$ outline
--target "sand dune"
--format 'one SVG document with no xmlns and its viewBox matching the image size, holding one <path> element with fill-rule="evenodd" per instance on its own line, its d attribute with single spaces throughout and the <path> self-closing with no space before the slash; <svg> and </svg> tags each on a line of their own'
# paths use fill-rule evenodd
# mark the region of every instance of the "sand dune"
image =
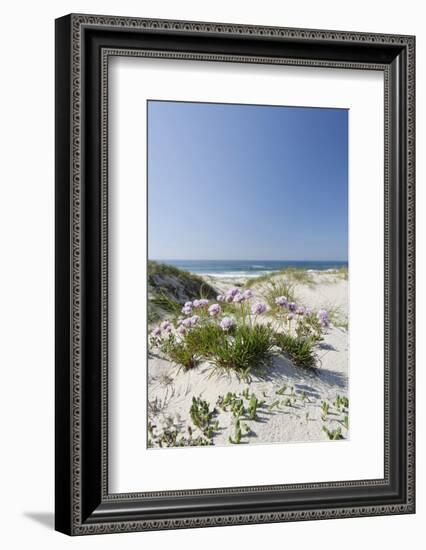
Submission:
<svg viewBox="0 0 426 550">
<path fill-rule="evenodd" d="M 229 411 L 223 411 L 217 406 L 218 398 L 229 392 L 240 393 L 247 389 L 266 402 L 260 410 L 256 421 L 244 420 L 244 425 L 251 430 L 240 439 L 243 444 L 258 444 L 329 440 L 327 433 L 323 429 L 324 425 L 330 432 L 340 428 L 343 439 L 349 438 L 349 431 L 344 417 L 348 415 L 348 411 L 335 405 L 336 396 L 348 397 L 348 281 L 334 273 L 317 272 L 310 274 L 310 283 L 295 283 L 294 292 L 298 303 L 306 307 L 332 309 L 334 324 L 326 329 L 323 340 L 315 345 L 318 369 L 306 369 L 293 365 L 289 359 L 283 356 L 274 356 L 271 366 L 261 375 L 253 375 L 249 383 L 239 380 L 233 371 L 221 376 L 213 373 L 210 364 L 203 363 L 194 369 L 185 372 L 160 355 L 150 354 L 148 362 L 148 416 L 157 431 L 174 425 L 183 435 L 187 434 L 188 426 L 192 426 L 194 435 L 198 432 L 192 425 L 189 412 L 193 396 L 200 397 L 218 410 L 215 419 L 219 425 L 213 437 L 213 445 L 231 445 L 228 437 L 233 437 L 235 430 L 235 420 Z M 205 277 L 207 281 L 221 293 L 231 286 L 239 285 L 243 287 L 247 280 Z M 256 299 L 262 296 L 262 284 L 251 286 Z M 326 415 L 322 406 L 324 401 L 330 407 Z"/>
</svg>

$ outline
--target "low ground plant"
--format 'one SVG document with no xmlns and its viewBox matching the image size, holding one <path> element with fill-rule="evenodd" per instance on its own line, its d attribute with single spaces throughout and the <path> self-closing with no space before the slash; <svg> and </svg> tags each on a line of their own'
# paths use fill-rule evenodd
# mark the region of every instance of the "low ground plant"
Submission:
<svg viewBox="0 0 426 550">
<path fill-rule="evenodd" d="M 301 409 L 305 422 L 311 421 L 309 410 L 303 411 L 307 401 L 305 392 L 297 392 L 294 387 L 285 384 L 274 391 L 279 398 L 268 401 L 259 398 L 257 394 L 250 391 L 250 385 L 240 392 L 230 392 L 218 397 L 214 406 L 200 397 L 193 396 L 189 414 L 192 424 L 185 427 L 181 424 L 180 416 L 176 414 L 177 422 L 171 417 L 163 414 L 162 425 L 157 426 L 158 418 L 154 420 L 150 417 L 148 421 L 148 447 L 173 447 L 214 445 L 214 438 L 220 429 L 218 418 L 219 411 L 231 415 L 230 428 L 231 432 L 228 437 L 228 442 L 232 444 L 238 444 L 250 441 L 250 437 L 257 436 L 252 426 L 254 422 L 264 422 L 271 413 L 280 412 L 287 407 L 294 410 Z M 347 397 L 338 395 L 333 403 L 323 400 L 318 404 L 321 410 L 322 430 L 330 440 L 344 439 L 349 427 L 348 413 L 346 409 L 349 405 Z M 330 415 L 340 414 L 338 418 L 332 419 Z M 154 410 L 150 407 L 151 412 L 157 412 L 157 403 Z"/>
<path fill-rule="evenodd" d="M 229 392 L 223 396 L 219 396 L 217 402 L 217 406 L 224 412 L 230 411 L 235 418 L 245 417 L 248 420 L 258 420 L 258 411 L 266 406 L 266 401 L 260 400 L 254 392 L 250 393 L 248 388 L 242 392 L 241 393 Z"/>
<path fill-rule="evenodd" d="M 241 442 L 242 435 L 241 422 L 239 417 L 236 417 L 234 427 L 235 433 L 234 437 L 229 436 L 228 441 L 232 444 L 240 444 Z"/>
<path fill-rule="evenodd" d="M 328 427 L 324 425 L 323 430 L 326 434 L 330 440 L 337 440 L 344 439 L 341 428 L 340 426 L 335 429 L 328 428 Z"/>
<path fill-rule="evenodd" d="M 156 425 L 150 424 L 148 427 L 148 448 L 159 447 L 181 447 L 204 446 L 213 445 L 213 439 L 202 435 L 194 436 L 192 428 L 188 426 L 186 435 L 178 426 L 166 426 L 159 429 Z"/>
<path fill-rule="evenodd" d="M 219 428 L 219 424 L 216 419 L 217 411 L 215 408 L 211 408 L 209 403 L 201 398 L 193 396 L 189 414 L 193 425 L 187 425 L 185 432 L 180 423 L 176 424 L 172 417 L 167 417 L 163 416 L 162 426 L 157 426 L 150 418 L 148 421 L 148 447 L 177 447 L 213 445 L 213 438 Z M 193 435 L 198 431 L 198 435 Z"/>
<path fill-rule="evenodd" d="M 246 423 L 249 421 L 254 421 L 256 422 L 260 420 L 258 414 L 259 410 L 266 408 L 266 402 L 259 399 L 255 393 L 250 393 L 249 388 L 247 388 L 240 393 L 229 392 L 225 395 L 218 398 L 217 405 L 222 411 L 231 413 L 233 418 L 234 436 L 229 436 L 228 441 L 233 444 L 240 444 L 243 436 L 251 436 L 256 435 L 253 429 Z"/>
<path fill-rule="evenodd" d="M 190 446 L 190 439 L 183 436 L 178 428 L 174 427 L 171 428 L 167 427 L 157 430 L 155 425 L 151 425 L 149 429 L 148 444 L 148 448 L 159 447 L 167 447 Z M 203 445 L 203 441 L 199 439 L 192 444 L 199 446 Z"/>
<path fill-rule="evenodd" d="M 322 420 L 325 421 L 330 411 L 330 406 L 328 402 L 324 401 L 322 401 L 321 404 L 322 415 L 321 416 Z"/>
<path fill-rule="evenodd" d="M 217 430 L 219 425 L 218 422 L 213 420 L 217 413 L 216 409 L 210 409 L 209 403 L 199 397 L 192 397 L 192 404 L 190 410 L 190 416 L 194 426 L 200 429 L 206 438 L 211 439 Z"/>
<path fill-rule="evenodd" d="M 344 411 L 348 409 L 349 405 L 349 399 L 345 396 L 343 396 L 337 395 L 335 400 L 334 403 L 335 408 L 339 411 Z"/>
</svg>

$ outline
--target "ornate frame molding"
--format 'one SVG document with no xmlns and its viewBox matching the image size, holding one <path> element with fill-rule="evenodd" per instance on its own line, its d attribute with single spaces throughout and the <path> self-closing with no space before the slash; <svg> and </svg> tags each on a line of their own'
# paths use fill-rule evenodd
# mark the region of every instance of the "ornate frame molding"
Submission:
<svg viewBox="0 0 426 550">
<path fill-rule="evenodd" d="M 61 288 L 59 302 L 67 298 L 70 304 L 69 317 L 60 319 L 58 331 L 68 327 L 68 368 L 63 365 L 66 353 L 61 339 L 57 356 L 57 422 L 63 427 L 62 417 L 69 420 L 68 448 L 57 431 L 57 462 L 61 464 L 56 484 L 68 482 L 68 489 L 57 493 L 57 529 L 75 535 L 222 525 L 366 516 L 414 512 L 414 268 L 414 239 L 415 99 L 414 82 L 415 74 L 415 37 L 300 29 L 84 15 L 71 15 L 57 21 L 57 62 L 70 64 L 57 72 L 57 92 L 60 96 L 57 114 L 57 126 L 62 124 L 66 105 L 70 109 L 68 135 L 57 135 L 57 154 L 64 155 L 66 146 L 71 152 L 65 165 L 61 156 L 56 176 L 57 194 L 64 193 L 64 178 L 69 178 L 69 195 L 57 209 L 57 216 L 69 212 L 69 229 L 57 222 L 57 233 L 60 243 L 67 237 L 69 244 L 68 265 L 60 265 L 56 277 L 63 277 L 66 269 L 69 279 L 69 290 Z M 107 135 L 108 111 L 108 58 L 116 55 L 178 59 L 276 64 L 375 70 L 384 71 L 385 81 L 385 391 L 385 476 L 383 480 L 346 481 L 342 482 L 153 493 L 108 494 L 107 449 L 108 355 L 107 351 L 108 281 L 107 203 L 108 199 L 108 158 Z M 87 32 L 106 29 L 118 33 L 167 34 L 171 36 L 201 36 L 228 37 L 240 40 L 287 41 L 295 43 L 324 44 L 332 51 L 334 44 L 342 49 L 367 44 L 378 51 L 386 47 L 404 57 L 406 75 L 400 75 L 401 63 L 325 59 L 179 51 L 109 46 L 100 47 L 99 67 L 100 81 L 100 233 L 100 348 L 101 366 L 99 427 L 101 441 L 99 479 L 101 505 L 94 509 L 93 502 L 85 505 L 86 484 L 83 462 L 85 403 L 84 349 L 85 281 L 87 275 L 86 232 L 92 230 L 86 219 L 85 204 L 85 149 L 88 145 L 84 125 L 88 98 L 86 69 L 88 45 Z M 391 286 L 400 282 L 406 294 L 400 298 L 405 310 L 401 312 L 405 340 L 399 360 L 404 359 L 406 393 L 402 396 L 405 403 L 406 464 L 403 501 L 359 506 L 323 506 L 301 510 L 253 511 L 249 513 L 206 514 L 175 518 L 145 519 L 141 511 L 139 518 L 130 519 L 119 511 L 126 503 L 135 505 L 145 498 L 222 495 L 245 495 L 264 491 L 273 492 L 389 486 L 390 482 L 391 438 L 390 428 L 391 408 Z M 405 179 L 405 188 L 400 188 L 403 204 L 396 204 L 390 188 L 396 171 L 392 155 L 397 149 L 401 151 L 399 161 L 405 163 L 400 178 Z M 406 134 L 397 138 L 393 125 L 392 107 L 402 93 L 406 109 Z M 401 273 L 391 273 L 395 253 L 402 256 Z M 70 398 L 66 412 L 58 402 L 62 398 L 64 386 L 68 388 Z M 401 249 L 395 250 L 395 230 L 400 232 Z M 61 82 L 68 77 L 66 92 L 60 90 Z M 398 208 L 402 209 L 402 221 L 394 215 Z"/>
</svg>

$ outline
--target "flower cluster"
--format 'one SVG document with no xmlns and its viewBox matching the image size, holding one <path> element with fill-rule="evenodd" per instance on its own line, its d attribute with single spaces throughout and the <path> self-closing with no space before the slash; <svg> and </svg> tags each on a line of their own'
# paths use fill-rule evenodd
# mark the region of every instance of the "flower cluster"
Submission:
<svg viewBox="0 0 426 550">
<path fill-rule="evenodd" d="M 173 331 L 173 326 L 171 322 L 166 320 L 162 322 L 159 326 L 154 328 L 151 333 L 151 336 L 156 339 L 161 339 L 165 334 L 169 334 Z"/>
<path fill-rule="evenodd" d="M 280 296 L 275 299 L 275 301 L 276 305 L 282 308 L 284 308 L 288 309 L 290 313 L 295 313 L 300 316 L 307 314 L 307 315 L 311 313 L 311 311 L 303 306 L 299 306 L 294 302 L 289 302 L 286 296 Z"/>
<path fill-rule="evenodd" d="M 220 325 L 220 326 L 224 331 L 228 331 L 235 326 L 236 322 L 235 319 L 234 319 L 230 317 L 225 317 L 221 320 Z"/>
<path fill-rule="evenodd" d="M 330 322 L 327 311 L 323 309 L 320 309 L 317 314 L 319 320 L 322 327 L 326 328 L 330 326 Z"/>
<path fill-rule="evenodd" d="M 193 303 L 193 307 L 196 309 L 200 308 L 204 308 L 208 306 L 209 302 L 209 300 L 205 299 L 200 299 L 198 300 L 194 300 Z"/>
<path fill-rule="evenodd" d="M 188 301 L 186 302 L 183 307 L 181 311 L 184 315 L 191 315 L 193 311 L 193 309 L 200 309 L 205 308 L 209 305 L 209 300 L 205 299 L 201 299 L 197 300 L 192 301 L 194 302 Z"/>
<path fill-rule="evenodd" d="M 225 303 L 244 304 L 254 297 L 250 289 L 245 290 L 234 287 L 229 289 L 223 294 L 217 296 L 217 303 L 210 303 L 209 300 L 203 298 L 185 302 L 181 311 L 185 317 L 180 317 L 174 325 L 166 319 L 151 331 L 151 337 L 156 341 L 167 341 L 177 335 L 183 338 L 190 329 L 201 323 L 215 322 L 223 331 L 232 333 L 237 324 L 236 319 L 230 316 L 223 316 L 223 307 L 220 302 Z M 326 310 L 320 309 L 316 314 L 310 309 L 289 301 L 287 296 L 277 296 L 274 303 L 281 309 L 285 311 L 285 319 L 289 322 L 293 319 L 297 319 L 296 332 L 297 336 L 309 334 L 313 331 L 317 331 L 330 326 L 330 319 Z M 247 309 L 242 307 L 241 312 L 245 319 L 247 314 L 255 316 L 262 315 L 268 311 L 268 305 L 263 302 L 255 302 Z"/>
<path fill-rule="evenodd" d="M 186 302 L 176 308 L 177 313 L 181 308 L 181 313 L 174 316 L 173 321 L 163 320 L 150 332 L 149 345 L 158 350 L 174 363 L 190 370 L 203 361 L 207 361 L 217 368 L 233 368 L 246 376 L 250 369 L 265 364 L 276 349 L 286 352 L 295 363 L 308 367 L 315 367 L 315 356 L 312 350 L 314 345 L 323 339 L 326 328 L 330 326 L 329 313 L 324 309 L 312 310 L 294 302 L 286 290 L 265 294 L 266 303 L 255 299 L 251 290 L 234 287 L 212 300 L 201 298 Z M 272 309 L 273 318 L 258 318 L 267 312 Z M 276 296 L 283 291 L 288 296 Z"/>
<path fill-rule="evenodd" d="M 252 305 L 251 312 L 253 315 L 257 315 L 265 313 L 267 310 L 268 309 L 266 304 L 262 302 Z"/>
<path fill-rule="evenodd" d="M 197 314 L 192 316 L 184 319 L 179 319 L 177 324 L 179 325 L 177 326 L 183 326 L 187 328 L 194 326 L 199 322 L 200 318 Z"/>
<path fill-rule="evenodd" d="M 276 306 L 277 305 L 281 307 L 287 307 L 288 303 L 288 300 L 286 296 L 280 296 L 275 299 Z"/>
<path fill-rule="evenodd" d="M 184 315 L 190 315 L 192 312 L 192 302 L 187 302 L 183 307 L 181 311 Z"/>
<path fill-rule="evenodd" d="M 156 327 L 152 330 L 151 335 L 152 337 L 157 339 L 162 337 L 162 332 L 160 328 L 158 327 Z"/>
<path fill-rule="evenodd" d="M 253 292 L 249 289 L 245 290 L 241 292 L 239 288 L 234 287 L 229 289 L 225 294 L 221 294 L 216 297 L 219 302 L 232 303 L 241 303 L 246 301 L 253 297 Z"/>
<path fill-rule="evenodd" d="M 186 334 L 187 330 L 194 326 L 199 322 L 200 318 L 197 314 L 192 316 L 184 319 L 179 319 L 177 323 L 178 324 L 177 333 L 181 335 L 182 336 Z"/>
<path fill-rule="evenodd" d="M 171 332 L 173 326 L 170 321 L 166 320 L 160 324 L 160 326 L 161 330 L 167 332 Z"/>
<path fill-rule="evenodd" d="M 288 311 L 286 318 L 290 321 L 295 318 L 301 319 L 304 318 L 309 318 L 313 313 L 312 309 L 303 306 L 299 306 L 294 302 L 289 302 L 286 296 L 280 296 L 274 299 L 277 306 Z M 317 312 L 317 318 L 322 328 L 326 328 L 330 326 L 330 322 L 327 310 L 322 309 Z"/>
<path fill-rule="evenodd" d="M 212 304 L 208 309 L 209 315 L 213 317 L 218 316 L 221 312 L 222 311 L 220 305 L 218 304 Z"/>
</svg>

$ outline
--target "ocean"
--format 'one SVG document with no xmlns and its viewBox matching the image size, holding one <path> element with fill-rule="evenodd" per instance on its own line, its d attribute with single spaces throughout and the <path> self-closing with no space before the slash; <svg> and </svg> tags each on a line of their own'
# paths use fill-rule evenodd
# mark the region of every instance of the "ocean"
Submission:
<svg viewBox="0 0 426 550">
<path fill-rule="evenodd" d="M 296 261 L 260 260 L 156 260 L 156 262 L 168 264 L 195 274 L 204 275 L 208 275 L 214 277 L 227 277 L 231 278 L 244 277 L 253 277 L 284 269 L 289 267 L 314 271 L 320 271 L 336 269 L 343 267 L 348 267 L 348 261 L 308 261 L 310 260 Z"/>
</svg>

